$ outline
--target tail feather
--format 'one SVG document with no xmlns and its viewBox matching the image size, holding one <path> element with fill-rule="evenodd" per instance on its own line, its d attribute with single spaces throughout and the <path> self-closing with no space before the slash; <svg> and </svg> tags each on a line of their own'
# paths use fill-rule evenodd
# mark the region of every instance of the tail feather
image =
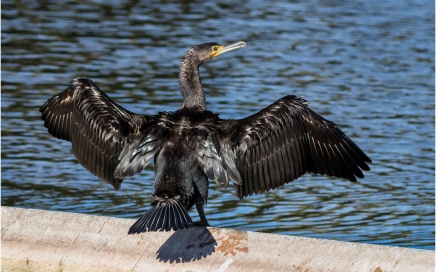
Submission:
<svg viewBox="0 0 436 272">
<path fill-rule="evenodd" d="M 128 234 L 132 234 L 145 232 L 158 231 L 169 231 L 172 229 L 175 231 L 181 229 L 187 228 L 192 224 L 192 220 L 185 208 L 180 205 L 176 200 L 172 199 L 167 199 L 166 201 L 162 201 L 158 202 L 131 226 L 129 230 Z"/>
</svg>

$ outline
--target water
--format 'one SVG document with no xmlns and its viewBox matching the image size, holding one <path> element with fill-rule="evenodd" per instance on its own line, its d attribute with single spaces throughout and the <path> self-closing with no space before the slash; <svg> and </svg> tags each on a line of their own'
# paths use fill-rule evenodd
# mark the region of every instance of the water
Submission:
<svg viewBox="0 0 436 272">
<path fill-rule="evenodd" d="M 212 182 L 206 213 L 212 226 L 255 231 L 427 249 L 434 249 L 435 146 L 434 141 L 434 1 L 407 0 L 395 1 L 246 1 L 242 4 L 219 3 L 156 1 L 152 2 L 130 1 L 6 1 L 2 6 L 2 205 L 95 214 L 137 219 L 148 207 L 154 178 L 152 165 L 139 175 L 125 181 L 118 192 L 89 173 L 75 161 L 70 143 L 52 138 L 43 126 L 38 109 L 47 99 L 64 89 L 72 78 L 82 76 L 90 77 L 118 103 L 134 112 L 152 114 L 162 110 L 176 110 L 181 104 L 177 76 L 180 57 L 191 45 L 213 41 L 227 43 L 244 40 L 248 47 L 224 55 L 200 68 L 209 108 L 224 118 L 242 118 L 252 114 L 287 94 L 304 95 L 315 111 L 338 124 L 372 158 L 371 171 L 357 183 L 308 174 L 280 189 L 238 201 L 233 189 L 222 190 Z M 191 213 L 195 221 L 199 219 L 194 209 Z"/>
</svg>

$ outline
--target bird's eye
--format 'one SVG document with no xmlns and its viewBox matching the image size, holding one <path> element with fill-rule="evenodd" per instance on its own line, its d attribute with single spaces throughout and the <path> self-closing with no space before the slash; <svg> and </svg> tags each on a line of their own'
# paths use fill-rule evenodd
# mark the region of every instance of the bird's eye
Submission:
<svg viewBox="0 0 436 272">
<path fill-rule="evenodd" d="M 218 48 L 214 46 L 213 49 L 213 51 L 217 51 L 218 49 Z"/>
</svg>

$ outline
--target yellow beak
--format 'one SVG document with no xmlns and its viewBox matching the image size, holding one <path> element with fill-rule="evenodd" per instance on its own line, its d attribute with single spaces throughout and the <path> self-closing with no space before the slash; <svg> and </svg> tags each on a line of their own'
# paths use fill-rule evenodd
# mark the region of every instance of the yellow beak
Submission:
<svg viewBox="0 0 436 272">
<path fill-rule="evenodd" d="M 223 46 L 218 46 L 214 47 L 211 54 L 211 58 L 214 58 L 224 53 L 238 49 L 246 46 L 246 43 L 242 41 L 240 41 L 238 42 Z"/>
</svg>

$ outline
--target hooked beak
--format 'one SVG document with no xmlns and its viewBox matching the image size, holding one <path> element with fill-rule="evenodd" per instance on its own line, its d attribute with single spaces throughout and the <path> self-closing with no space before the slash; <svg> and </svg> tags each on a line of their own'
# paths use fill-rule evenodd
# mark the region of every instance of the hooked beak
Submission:
<svg viewBox="0 0 436 272">
<path fill-rule="evenodd" d="M 246 43 L 242 41 L 240 41 L 238 42 L 223 46 L 217 46 L 215 51 L 215 49 L 213 50 L 211 54 L 211 58 L 217 57 L 218 56 L 224 53 L 232 51 L 237 49 L 242 48 L 246 46 Z"/>
</svg>

